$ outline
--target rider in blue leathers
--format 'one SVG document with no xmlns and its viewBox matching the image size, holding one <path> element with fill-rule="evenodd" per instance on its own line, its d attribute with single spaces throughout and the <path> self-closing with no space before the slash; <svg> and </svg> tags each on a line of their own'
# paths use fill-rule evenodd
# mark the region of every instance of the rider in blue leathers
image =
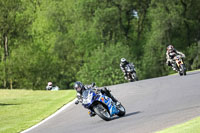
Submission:
<svg viewBox="0 0 200 133">
<path fill-rule="evenodd" d="M 110 90 L 106 87 L 101 88 L 103 89 L 97 89 L 97 86 L 96 88 L 95 83 L 93 83 L 90 85 L 85 85 L 79 81 L 76 81 L 74 84 L 74 88 L 77 92 L 77 101 L 76 99 L 75 104 L 78 104 L 80 101 L 82 104 L 82 95 L 83 91 L 90 88 L 96 91 L 97 93 L 100 92 L 104 95 L 105 95 L 111 98 L 116 104 L 116 105 L 120 105 L 120 104 L 117 99 L 113 97 L 113 96 L 110 92 Z M 95 114 L 94 112 L 90 110 L 89 113 L 89 114 L 91 117 L 96 115 Z"/>
</svg>

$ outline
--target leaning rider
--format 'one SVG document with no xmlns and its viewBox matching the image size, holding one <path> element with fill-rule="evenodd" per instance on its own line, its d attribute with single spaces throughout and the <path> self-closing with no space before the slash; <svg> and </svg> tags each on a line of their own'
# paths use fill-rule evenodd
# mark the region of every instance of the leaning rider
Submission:
<svg viewBox="0 0 200 133">
<path fill-rule="evenodd" d="M 106 87 L 101 88 L 103 89 L 98 89 L 95 87 L 95 83 L 93 83 L 90 85 L 85 85 L 79 81 L 76 81 L 74 84 L 74 88 L 77 92 L 77 101 L 76 99 L 75 104 L 78 104 L 80 101 L 82 104 L 82 97 L 83 91 L 90 88 L 96 91 L 96 92 L 100 92 L 105 95 L 111 98 L 116 104 L 116 105 L 120 105 L 120 104 L 117 99 L 113 97 L 113 96 L 110 92 L 110 90 Z M 89 113 L 89 114 L 91 117 L 96 115 L 95 114 L 94 112 L 90 110 Z"/>
<path fill-rule="evenodd" d="M 130 64 L 125 58 L 121 58 L 120 67 L 123 73 L 124 73 L 124 77 L 127 81 L 127 76 L 128 74 L 125 68 L 128 64 Z M 134 65 L 133 64 L 133 66 L 134 66 Z"/>
<path fill-rule="evenodd" d="M 185 58 L 185 55 L 181 52 L 180 52 L 173 47 L 173 45 L 169 45 L 167 48 L 166 57 L 167 60 L 166 63 L 168 66 L 172 66 L 173 71 L 174 70 L 177 70 L 177 67 L 174 61 L 174 56 L 175 58 L 178 54 L 179 56 L 180 54 L 181 58 Z"/>
</svg>

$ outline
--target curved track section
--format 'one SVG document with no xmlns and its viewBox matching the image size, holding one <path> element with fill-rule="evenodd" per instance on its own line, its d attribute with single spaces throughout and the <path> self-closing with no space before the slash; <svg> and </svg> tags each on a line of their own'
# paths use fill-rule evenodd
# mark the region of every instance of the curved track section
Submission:
<svg viewBox="0 0 200 133">
<path fill-rule="evenodd" d="M 187 76 L 183 76 L 175 75 L 151 79 L 111 86 L 110 88 L 115 97 L 119 99 L 126 109 L 126 115 L 120 118 L 115 116 L 114 119 L 108 122 L 101 119 L 97 116 L 93 117 L 89 117 L 88 110 L 84 109 L 81 105 L 72 105 L 67 108 L 54 117 L 35 128 L 26 133 L 95 133 L 115 133 L 151 133 L 173 125 L 181 123 L 189 120 L 195 117 L 200 116 L 200 71 L 196 71 L 194 72 L 190 72 Z"/>
</svg>

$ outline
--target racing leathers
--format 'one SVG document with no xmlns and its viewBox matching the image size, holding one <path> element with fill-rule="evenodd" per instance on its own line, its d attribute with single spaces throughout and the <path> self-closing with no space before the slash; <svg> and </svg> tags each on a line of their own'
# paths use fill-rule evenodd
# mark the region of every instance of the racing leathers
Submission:
<svg viewBox="0 0 200 133">
<path fill-rule="evenodd" d="M 120 68 L 124 74 L 124 77 L 127 81 L 127 74 L 129 73 L 127 73 L 125 68 L 128 63 L 129 65 L 129 62 L 127 61 L 126 61 L 122 63 L 121 61 L 120 66 Z"/>
<path fill-rule="evenodd" d="M 112 91 L 110 90 L 106 87 L 104 87 L 101 89 L 98 88 L 94 85 L 96 84 L 91 84 L 93 85 L 86 85 L 84 86 L 84 90 L 83 91 L 87 89 L 91 89 L 95 91 L 97 93 L 102 93 L 102 94 L 107 96 L 111 98 L 113 101 L 114 103 L 115 101 L 116 105 L 120 105 L 120 104 L 116 98 L 110 93 Z M 78 93 L 77 91 L 77 101 L 76 99 L 75 104 L 78 104 L 80 101 L 82 103 L 83 98 L 82 100 L 82 93 L 84 92 Z M 95 114 L 94 112 L 90 110 L 89 113 L 89 114 L 91 117 L 96 115 Z"/>
<path fill-rule="evenodd" d="M 173 70 L 177 70 L 177 68 L 174 57 L 177 57 L 175 56 L 179 55 L 182 57 L 180 58 L 185 58 L 185 55 L 181 52 L 179 52 L 179 51 L 175 49 L 171 51 L 167 51 L 166 54 L 166 59 L 167 59 L 166 63 L 168 66 L 172 66 Z"/>
</svg>

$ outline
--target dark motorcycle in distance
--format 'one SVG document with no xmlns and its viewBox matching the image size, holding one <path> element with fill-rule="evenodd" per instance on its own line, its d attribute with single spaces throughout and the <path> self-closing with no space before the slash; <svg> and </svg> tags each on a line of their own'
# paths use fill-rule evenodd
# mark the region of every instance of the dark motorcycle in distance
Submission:
<svg viewBox="0 0 200 133">
<path fill-rule="evenodd" d="M 127 64 L 125 68 L 125 69 L 127 73 L 127 79 L 131 82 L 137 81 L 138 79 L 137 74 L 136 76 L 136 71 L 134 66 L 131 62 L 130 64 Z"/>
<path fill-rule="evenodd" d="M 177 70 L 180 76 L 185 75 L 186 75 L 186 67 L 181 56 L 179 55 L 178 55 L 174 57 L 175 62 L 178 70 Z"/>
<path fill-rule="evenodd" d="M 102 94 L 103 93 L 98 92 L 98 93 L 96 92 L 92 89 L 88 89 L 84 91 L 82 95 L 83 98 L 82 103 L 83 106 L 88 109 L 95 112 L 99 117 L 106 121 L 107 121 L 111 120 L 113 116 L 117 115 L 120 116 L 120 117 L 125 115 L 125 108 L 121 105 L 123 104 L 117 105 L 116 104 L 116 103 L 112 101 L 112 99 L 107 96 Z"/>
</svg>

